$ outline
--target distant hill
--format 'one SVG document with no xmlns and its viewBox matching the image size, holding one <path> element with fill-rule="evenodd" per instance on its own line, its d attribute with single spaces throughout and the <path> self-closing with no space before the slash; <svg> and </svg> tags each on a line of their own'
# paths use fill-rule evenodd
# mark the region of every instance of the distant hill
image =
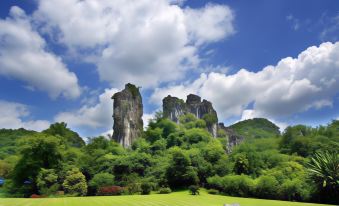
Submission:
<svg viewBox="0 0 339 206">
<path fill-rule="evenodd" d="M 7 155 L 11 155 L 16 153 L 17 149 L 16 145 L 16 141 L 21 138 L 27 136 L 37 133 L 37 132 L 21 128 L 19 129 L 0 129 L 0 159 Z"/>
<path fill-rule="evenodd" d="M 230 126 L 230 128 L 234 129 L 234 131 L 240 135 L 244 136 L 246 138 L 264 138 L 273 137 L 279 135 L 280 135 L 279 127 L 265 118 L 253 118 L 255 119 L 251 119 L 238 122 Z"/>
<path fill-rule="evenodd" d="M 39 132 L 28 130 L 21 128 L 19 129 L 0 129 L 0 159 L 2 159 L 9 155 L 11 155 L 15 154 L 18 150 L 16 143 L 19 139 L 30 136 Z M 67 145 L 74 147 L 81 147 L 85 146 L 85 142 L 84 141 L 77 133 L 73 131 L 68 128 L 66 123 L 60 122 L 62 123 L 56 123 L 49 126 L 51 127 L 41 132 L 51 135 L 55 136 L 59 138 Z"/>
</svg>

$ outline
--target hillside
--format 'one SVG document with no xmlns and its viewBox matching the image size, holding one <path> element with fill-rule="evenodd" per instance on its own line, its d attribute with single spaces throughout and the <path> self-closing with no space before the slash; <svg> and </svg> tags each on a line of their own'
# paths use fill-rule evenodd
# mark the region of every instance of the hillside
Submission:
<svg viewBox="0 0 339 206">
<path fill-rule="evenodd" d="M 15 154 L 18 151 L 17 142 L 19 139 L 31 136 L 39 133 L 39 132 L 23 129 L 25 128 L 22 128 L 18 129 L 0 129 L 0 159 L 4 159 L 6 156 Z M 70 146 L 75 147 L 81 147 L 85 145 L 85 143 L 83 139 L 75 132 L 67 128 L 67 124 L 63 123 L 56 123 L 49 126 L 51 127 L 41 132 L 43 133 L 55 136 L 62 140 L 64 143 Z"/>
<path fill-rule="evenodd" d="M 22 138 L 23 137 L 35 134 L 38 132 L 28 130 L 21 128 L 19 129 L 0 129 L 0 159 L 3 159 L 5 156 L 15 154 L 17 150 L 16 143 L 17 140 Z"/>
<path fill-rule="evenodd" d="M 238 134 L 243 136 L 246 138 L 263 138 L 274 137 L 280 135 L 279 127 L 275 125 L 275 124 L 264 118 L 253 118 L 255 119 L 251 119 L 238 122 L 230 126 L 230 128 L 234 129 Z"/>
</svg>

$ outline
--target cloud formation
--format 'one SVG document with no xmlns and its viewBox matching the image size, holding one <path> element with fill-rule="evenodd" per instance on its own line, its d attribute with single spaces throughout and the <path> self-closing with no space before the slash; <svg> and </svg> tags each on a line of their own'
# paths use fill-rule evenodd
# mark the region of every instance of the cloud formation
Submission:
<svg viewBox="0 0 339 206">
<path fill-rule="evenodd" d="M 313 46 L 300 53 L 297 58 L 288 57 L 282 59 L 274 66 L 270 65 L 257 72 L 253 72 L 243 69 L 232 75 L 212 72 L 208 74 L 201 74 L 200 78 L 190 83 L 181 84 L 162 88 L 157 88 L 151 97 L 151 102 L 160 104 L 162 98 L 168 94 L 178 96 L 182 98 L 189 93 L 196 93 L 209 100 L 214 104 L 219 114 L 221 120 L 234 116 L 242 116 L 245 111 L 252 117 L 265 117 L 275 119 L 275 118 L 284 117 L 313 108 L 318 109 L 325 107 L 332 106 L 333 98 L 338 94 L 339 82 L 339 42 L 333 43 L 323 43 L 319 46 Z M 249 113 L 248 106 L 253 105 Z"/>
<path fill-rule="evenodd" d="M 45 120 L 27 120 L 29 121 L 23 120 L 29 117 L 30 113 L 29 109 L 26 105 L 14 102 L 11 102 L 0 100 L 0 122 L 1 128 L 14 129 L 23 128 L 31 130 L 41 131 L 48 128 L 50 124 L 50 122 Z"/>
<path fill-rule="evenodd" d="M 61 59 L 46 49 L 46 42 L 37 32 L 33 30 L 30 20 L 23 10 L 15 6 L 10 9 L 10 16 L 4 20 L 0 19 L 0 75 L 20 80 L 26 83 L 29 88 L 47 92 L 51 98 L 56 98 L 59 96 L 63 96 L 67 98 L 77 98 L 80 94 L 80 89 L 76 75 L 68 70 L 68 69 Z"/>
<path fill-rule="evenodd" d="M 51 0 L 47 1 L 39 0 L 38 10 L 34 14 L 34 20 L 44 25 L 44 31 L 51 34 L 52 38 L 74 50 L 81 51 L 92 51 L 92 58 L 98 69 L 100 79 L 111 83 L 112 87 L 119 87 L 128 81 L 144 87 L 152 87 L 164 82 L 182 79 L 186 72 L 199 64 L 199 50 L 201 45 L 218 41 L 229 36 L 234 33 L 233 23 L 234 15 L 231 9 L 226 5 L 209 4 L 200 9 L 182 8 L 175 1 L 161 0 L 154 1 L 150 0 L 125 1 L 121 0 L 105 1 L 79 0 Z"/>
<path fill-rule="evenodd" d="M 66 122 L 70 127 L 74 128 L 85 127 L 89 127 L 94 129 L 97 128 L 105 128 L 107 129 L 113 125 L 113 121 L 112 117 L 113 111 L 112 95 L 118 91 L 118 90 L 114 88 L 112 89 L 106 89 L 103 93 L 99 95 L 99 98 L 97 103 L 93 105 L 89 104 L 85 104 L 78 110 L 72 111 L 62 112 L 56 115 L 55 120 L 57 122 Z"/>
</svg>

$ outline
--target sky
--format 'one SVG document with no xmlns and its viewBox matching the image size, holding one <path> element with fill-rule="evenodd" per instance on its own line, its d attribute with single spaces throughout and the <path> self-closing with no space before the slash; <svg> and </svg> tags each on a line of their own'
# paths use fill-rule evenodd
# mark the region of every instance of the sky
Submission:
<svg viewBox="0 0 339 206">
<path fill-rule="evenodd" d="M 188 94 L 193 93 L 211 101 L 218 113 L 219 121 L 229 125 L 238 121 L 258 117 L 267 118 L 278 125 L 282 131 L 287 125 L 305 124 L 311 126 L 324 125 L 339 117 L 339 2 L 335 0 L 259 0 L 255 1 L 235 0 L 213 1 L 181 0 L 33 0 L 0 0 L 0 128 L 23 128 L 40 131 L 45 129 L 55 122 L 66 122 L 70 128 L 79 133 L 83 137 L 91 137 L 112 132 L 113 120 L 113 104 L 111 96 L 123 88 L 129 82 L 141 87 L 144 109 L 144 122 L 148 121 L 162 106 L 162 98 L 170 94 L 185 99 Z"/>
</svg>

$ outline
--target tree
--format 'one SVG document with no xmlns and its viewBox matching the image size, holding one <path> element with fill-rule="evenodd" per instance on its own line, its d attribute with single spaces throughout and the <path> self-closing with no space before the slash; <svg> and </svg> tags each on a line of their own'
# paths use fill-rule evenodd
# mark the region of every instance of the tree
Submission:
<svg viewBox="0 0 339 206">
<path fill-rule="evenodd" d="M 192 167 L 190 158 L 184 152 L 184 151 L 178 148 L 173 148 L 169 166 L 166 174 L 169 185 L 174 188 L 179 187 L 186 186 L 199 183 L 198 182 L 198 178 L 196 170 Z"/>
<path fill-rule="evenodd" d="M 49 128 L 43 131 L 43 133 L 55 136 L 58 136 L 65 141 L 65 143 L 75 147 L 81 147 L 85 145 L 85 143 L 81 137 L 75 132 L 67 128 L 67 124 L 64 122 L 57 123 L 59 122 L 52 124 L 51 124 Z"/>
<path fill-rule="evenodd" d="M 13 173 L 13 182 L 18 186 L 23 185 L 24 182 L 28 180 L 34 184 L 35 184 L 36 178 L 41 169 L 41 168 L 50 169 L 56 169 L 61 167 L 62 154 L 61 153 L 62 146 L 60 140 L 56 137 L 45 134 L 35 134 L 35 135 L 22 139 L 19 144 L 21 145 L 20 151 L 21 157 L 17 164 L 15 166 Z"/>
<path fill-rule="evenodd" d="M 42 168 L 37 177 L 37 185 L 40 193 L 42 194 L 49 195 L 54 193 L 58 190 L 60 186 L 58 183 L 58 175 L 56 174 L 54 169 L 46 169 Z"/>
<path fill-rule="evenodd" d="M 87 191 L 87 185 L 85 177 L 77 168 L 74 168 L 69 171 L 68 171 L 64 181 L 63 184 L 64 189 L 66 193 L 76 196 L 82 196 L 86 195 Z"/>
<path fill-rule="evenodd" d="M 93 178 L 90 180 L 89 185 L 90 186 L 94 188 L 96 190 L 101 187 L 110 186 L 114 185 L 114 176 L 112 174 L 108 173 L 97 173 L 99 174 L 95 174 Z"/>
</svg>

